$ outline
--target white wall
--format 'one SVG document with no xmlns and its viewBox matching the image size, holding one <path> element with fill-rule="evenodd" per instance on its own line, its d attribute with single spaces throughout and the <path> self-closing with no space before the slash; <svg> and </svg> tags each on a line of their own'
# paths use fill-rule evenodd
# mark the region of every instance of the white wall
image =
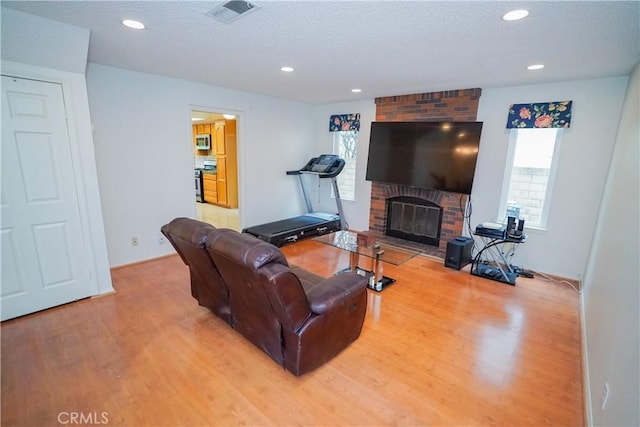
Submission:
<svg viewBox="0 0 640 427">
<path fill-rule="evenodd" d="M 506 126 L 508 106 L 512 103 L 556 101 L 568 99 L 574 101 L 572 126 L 564 133 L 547 230 L 528 229 L 529 240 L 518 249 L 514 262 L 537 271 L 577 279 L 583 276 L 606 178 L 628 77 L 613 78 L 502 88 L 484 89 L 479 103 L 478 120 L 484 122 L 481 145 L 472 195 L 473 206 L 472 227 L 481 222 L 501 220 L 498 215 L 509 136 Z M 361 112 L 361 132 L 359 137 L 356 194 L 356 202 L 344 202 L 346 217 L 352 229 L 368 230 L 370 201 L 370 184 L 365 178 L 369 139 L 370 123 L 375 120 L 375 105 L 373 99 L 361 102 L 330 104 L 315 107 L 315 136 L 317 152 L 331 152 L 332 140 L 327 123 L 329 115 Z M 326 210 L 335 209 L 335 204 L 329 195 L 329 188 L 326 184 L 320 192 L 320 197 L 314 192 L 313 201 Z"/>
<path fill-rule="evenodd" d="M 547 230 L 526 229 L 529 240 L 518 249 L 512 262 L 537 271 L 574 279 L 581 278 L 586 268 L 588 253 L 594 233 L 597 216 L 605 184 L 628 77 L 588 80 L 503 88 L 483 89 L 478 111 L 478 120 L 484 122 L 482 137 L 472 196 L 473 205 L 472 226 L 487 221 L 502 221 L 504 214 L 498 212 L 510 130 L 505 129 L 509 104 L 567 100 L 573 100 L 572 128 L 565 130 L 562 140 L 555 185 L 552 192 Z"/>
<path fill-rule="evenodd" d="M 111 267 L 168 254 L 174 251 L 168 243 L 159 244 L 160 226 L 178 216 L 195 217 L 195 198 L 190 113 L 192 108 L 238 114 L 239 182 L 241 226 L 245 227 L 297 215 L 303 212 L 304 204 L 296 181 L 286 175 L 285 171 L 301 167 L 314 154 L 312 106 L 191 82 L 124 70 L 90 63 L 87 75 L 90 108 L 93 121 L 97 167 Z M 138 237 L 139 246 L 131 246 L 131 237 Z"/>
<path fill-rule="evenodd" d="M 639 228 L 640 216 L 639 200 L 640 184 L 639 170 L 640 122 L 640 65 L 637 65 L 631 77 L 618 132 L 611 166 L 601 206 L 587 271 L 585 275 L 583 301 L 586 338 L 583 351 L 588 364 L 586 371 L 589 389 L 585 391 L 590 398 L 593 425 L 609 426 L 618 425 L 640 426 L 640 328 L 639 324 L 640 302 L 640 232 Z M 609 384 L 610 392 L 607 406 L 603 412 L 600 403 L 605 381 Z"/>
<path fill-rule="evenodd" d="M 314 115 L 315 119 L 315 132 L 316 154 L 333 153 L 333 136 L 329 129 L 329 120 L 331 115 L 339 114 L 360 113 L 361 127 L 358 138 L 356 169 L 356 178 L 355 201 L 349 201 L 343 200 L 344 213 L 350 229 L 357 230 L 367 230 L 369 226 L 369 215 L 371 195 L 371 183 L 365 180 L 370 134 L 370 123 L 375 120 L 376 105 L 372 99 L 358 102 L 327 104 L 315 107 Z M 321 179 L 320 195 L 318 197 L 317 180 L 313 181 L 316 186 L 313 190 L 312 200 L 317 206 L 317 210 L 327 212 L 336 212 L 336 202 L 331 196 L 330 181 Z"/>
</svg>

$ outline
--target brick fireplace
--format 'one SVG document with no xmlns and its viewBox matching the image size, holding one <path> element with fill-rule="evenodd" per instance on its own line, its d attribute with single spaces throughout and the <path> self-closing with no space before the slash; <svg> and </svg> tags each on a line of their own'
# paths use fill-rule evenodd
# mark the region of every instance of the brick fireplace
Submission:
<svg viewBox="0 0 640 427">
<path fill-rule="evenodd" d="M 459 194 L 401 185 L 372 182 L 369 230 L 375 237 L 384 237 L 387 224 L 387 200 L 394 198 L 413 198 L 427 201 L 429 205 L 438 206 L 442 209 L 441 226 L 439 239 L 427 244 L 426 251 L 434 255 L 443 256 L 446 249 L 446 243 L 455 237 L 462 234 L 464 219 L 463 209 L 466 204 L 468 196 Z M 476 121 L 478 104 L 481 93 L 481 88 L 468 89 L 376 98 L 376 121 Z M 430 246 L 434 250 L 427 250 Z"/>
<path fill-rule="evenodd" d="M 443 208 L 438 204 L 427 199 L 407 196 L 395 196 L 386 199 L 386 219 L 385 234 L 390 236 L 435 246 L 439 246 L 439 241 L 441 229 Z"/>
</svg>

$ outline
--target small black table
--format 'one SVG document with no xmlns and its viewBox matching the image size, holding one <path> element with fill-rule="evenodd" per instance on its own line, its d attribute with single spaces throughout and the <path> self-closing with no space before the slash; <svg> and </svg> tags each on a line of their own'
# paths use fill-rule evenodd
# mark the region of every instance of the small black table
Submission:
<svg viewBox="0 0 640 427">
<path fill-rule="evenodd" d="M 498 237 L 475 232 L 475 235 L 479 237 L 485 245 L 482 248 L 474 258 L 472 262 L 471 274 L 477 276 L 497 281 L 514 286 L 518 273 L 511 265 L 508 258 L 512 256 L 517 245 L 524 243 L 527 239 L 527 235 L 523 233 L 519 236 Z M 511 246 L 506 253 L 504 249 L 507 245 Z"/>
</svg>

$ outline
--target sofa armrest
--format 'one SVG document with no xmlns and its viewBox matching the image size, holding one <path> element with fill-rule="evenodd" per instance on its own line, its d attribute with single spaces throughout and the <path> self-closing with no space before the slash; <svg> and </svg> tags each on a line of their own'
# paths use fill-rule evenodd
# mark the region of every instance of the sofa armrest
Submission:
<svg viewBox="0 0 640 427">
<path fill-rule="evenodd" d="M 307 297 L 312 312 L 316 314 L 323 314 L 345 305 L 350 300 L 352 296 L 358 294 L 366 289 L 368 279 L 353 272 L 349 272 L 330 277 L 319 283 L 307 292 Z"/>
</svg>

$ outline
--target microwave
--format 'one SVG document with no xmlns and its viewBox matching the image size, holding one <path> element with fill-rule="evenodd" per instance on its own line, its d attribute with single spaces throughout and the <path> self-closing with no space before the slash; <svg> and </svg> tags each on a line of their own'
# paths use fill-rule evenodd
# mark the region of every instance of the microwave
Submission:
<svg viewBox="0 0 640 427">
<path fill-rule="evenodd" d="M 196 135 L 196 148 L 199 150 L 208 150 L 211 148 L 210 139 L 210 134 L 198 134 L 200 135 Z"/>
</svg>

